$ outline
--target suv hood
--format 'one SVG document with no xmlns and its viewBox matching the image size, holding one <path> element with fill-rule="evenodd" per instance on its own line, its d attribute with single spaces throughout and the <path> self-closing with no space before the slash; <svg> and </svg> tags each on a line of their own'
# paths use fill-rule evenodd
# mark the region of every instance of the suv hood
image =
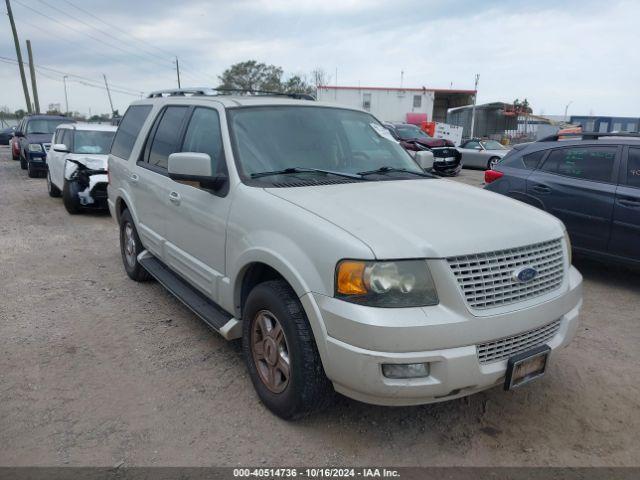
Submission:
<svg viewBox="0 0 640 480">
<path fill-rule="evenodd" d="M 53 134 L 29 134 L 25 136 L 25 140 L 29 143 L 50 143 L 52 142 Z"/>
<path fill-rule="evenodd" d="M 510 198 L 474 187 L 440 179 L 416 179 L 418 180 L 377 181 L 321 186 L 264 189 L 269 193 L 286 200 L 321 217 L 355 236 L 369 246 L 378 259 L 414 258 L 439 258 L 498 250 L 527 245 L 562 237 L 563 227 L 560 221 L 540 210 Z"/>
<path fill-rule="evenodd" d="M 74 154 L 69 154 L 65 157 L 68 159 L 74 160 L 79 162 L 85 166 L 90 169 L 97 170 L 107 170 L 108 155 L 98 154 L 88 154 L 72 153 Z"/>
</svg>

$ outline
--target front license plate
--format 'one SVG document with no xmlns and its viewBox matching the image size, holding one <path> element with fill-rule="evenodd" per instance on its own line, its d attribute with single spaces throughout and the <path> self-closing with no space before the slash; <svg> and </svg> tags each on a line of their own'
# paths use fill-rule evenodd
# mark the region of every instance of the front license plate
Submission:
<svg viewBox="0 0 640 480">
<path fill-rule="evenodd" d="M 508 362 L 507 370 L 504 387 L 505 390 L 510 390 L 521 386 L 533 380 L 542 376 L 545 372 L 550 349 L 546 344 L 510 358 Z"/>
</svg>

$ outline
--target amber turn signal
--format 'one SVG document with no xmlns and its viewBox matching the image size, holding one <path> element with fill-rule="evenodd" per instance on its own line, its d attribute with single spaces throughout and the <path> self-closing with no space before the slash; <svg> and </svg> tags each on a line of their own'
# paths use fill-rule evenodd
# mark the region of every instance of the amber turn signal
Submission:
<svg viewBox="0 0 640 480">
<path fill-rule="evenodd" d="M 346 260 L 339 263 L 337 274 L 337 293 L 344 295 L 359 295 L 367 293 L 363 278 L 364 276 L 365 262 Z"/>
</svg>

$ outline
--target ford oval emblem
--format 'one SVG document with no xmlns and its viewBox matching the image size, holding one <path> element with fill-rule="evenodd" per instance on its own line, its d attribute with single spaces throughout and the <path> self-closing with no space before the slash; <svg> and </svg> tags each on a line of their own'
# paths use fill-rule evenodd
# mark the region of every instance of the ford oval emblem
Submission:
<svg viewBox="0 0 640 480">
<path fill-rule="evenodd" d="M 520 283 L 527 283 L 535 279 L 538 274 L 538 272 L 535 268 L 531 267 L 523 267 L 513 271 L 512 278 Z"/>
</svg>

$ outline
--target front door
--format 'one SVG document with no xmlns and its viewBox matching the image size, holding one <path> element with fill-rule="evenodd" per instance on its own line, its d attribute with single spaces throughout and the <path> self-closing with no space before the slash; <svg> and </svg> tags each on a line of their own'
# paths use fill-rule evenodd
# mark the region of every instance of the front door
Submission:
<svg viewBox="0 0 640 480">
<path fill-rule="evenodd" d="M 562 220 L 568 230 L 573 246 L 577 248 L 602 252 L 606 252 L 610 233 L 616 187 L 615 177 L 618 153 L 618 146 L 571 146 L 552 150 L 540 168 L 532 173 L 527 180 L 527 194 L 539 200 L 546 211 Z"/>
<path fill-rule="evenodd" d="M 619 184 L 616 194 L 610 243 L 609 248 L 610 253 L 640 262 L 640 147 L 628 147 L 626 159 L 623 163 Z"/>
<path fill-rule="evenodd" d="M 230 195 L 225 192 L 212 192 L 190 184 L 172 182 L 171 186 L 169 211 L 166 235 L 167 242 L 165 262 L 174 270 L 215 301 L 219 302 L 219 283 L 225 272 L 226 221 L 231 203 Z M 204 107 L 195 107 L 190 114 L 180 151 L 206 153 L 211 157 L 213 172 L 227 174 L 227 170 L 221 132 L 221 120 L 223 113 L 214 108 Z"/>
</svg>

